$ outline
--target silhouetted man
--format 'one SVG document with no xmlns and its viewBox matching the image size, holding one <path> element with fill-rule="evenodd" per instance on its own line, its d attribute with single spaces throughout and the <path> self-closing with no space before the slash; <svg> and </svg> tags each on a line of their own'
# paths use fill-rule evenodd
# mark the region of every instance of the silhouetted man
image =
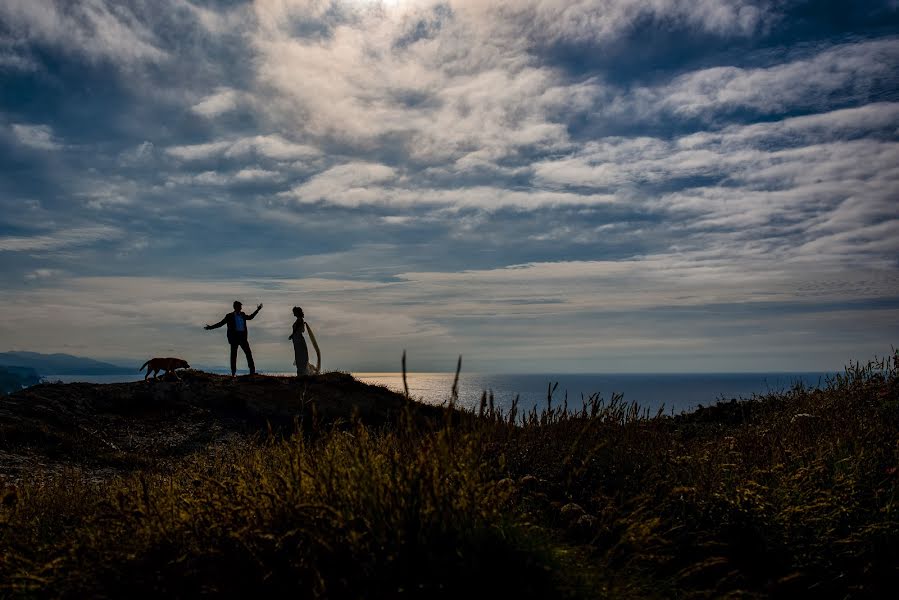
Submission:
<svg viewBox="0 0 899 600">
<path fill-rule="evenodd" d="M 206 330 L 216 329 L 227 323 L 227 338 L 230 345 L 230 364 L 232 376 L 235 376 L 236 370 L 237 349 L 240 347 L 244 351 L 248 366 L 251 375 L 255 374 L 255 366 L 248 342 L 248 332 L 247 321 L 252 320 L 264 306 L 260 303 L 257 308 L 250 316 L 242 312 L 242 303 L 236 300 L 233 304 L 234 311 L 228 314 L 219 322 L 213 325 L 205 325 Z"/>
</svg>

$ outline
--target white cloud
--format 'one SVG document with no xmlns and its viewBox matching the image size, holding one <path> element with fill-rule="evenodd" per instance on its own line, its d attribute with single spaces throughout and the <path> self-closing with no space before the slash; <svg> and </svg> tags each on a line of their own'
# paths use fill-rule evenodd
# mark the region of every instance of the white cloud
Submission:
<svg viewBox="0 0 899 600">
<path fill-rule="evenodd" d="M 399 136 L 413 159 L 433 163 L 479 156 L 494 161 L 527 146 L 554 148 L 567 142 L 563 125 L 547 118 L 548 103 L 559 105 L 559 94 L 534 103 L 534 98 L 557 88 L 556 74 L 531 64 L 519 41 L 491 38 L 491 31 L 484 31 L 477 16 L 478 8 L 462 4 L 434 30 L 434 37 L 421 39 L 400 49 L 395 46 L 416 18 L 433 19 L 428 6 L 397 17 L 391 12 L 360 12 L 356 20 L 335 26 L 326 40 L 295 38 L 292 34 L 292 19 L 316 14 L 316 5 L 256 4 L 260 28 L 252 37 L 259 55 L 260 109 L 279 123 L 316 137 L 326 136 L 360 148 L 373 149 L 381 136 Z"/>
<path fill-rule="evenodd" d="M 192 174 L 172 175 L 168 180 L 170 185 L 178 184 L 224 186 L 240 183 L 267 181 L 276 181 L 283 178 L 280 172 L 256 168 L 244 168 L 234 172 L 208 171 Z"/>
<path fill-rule="evenodd" d="M 462 170 L 492 165 L 527 148 L 562 150 L 569 142 L 563 115 L 570 110 L 586 108 L 596 98 L 597 82 L 570 82 L 562 71 L 541 66 L 533 51 L 554 42 L 606 44 L 615 42 L 642 21 L 730 35 L 748 35 L 774 18 L 774 12 L 757 3 L 738 0 L 692 2 L 673 0 L 648 3 L 634 0 L 605 1 L 533 0 L 487 3 L 471 0 L 455 0 L 448 3 L 405 3 L 395 10 L 368 9 L 364 4 L 341 3 L 341 9 L 353 17 L 334 21 L 325 2 L 255 2 L 256 29 L 249 35 L 258 54 L 259 109 L 286 127 L 371 149 L 384 135 L 402 138 L 413 160 L 437 164 L 452 161 Z M 328 36 L 297 37 L 296 24 L 319 21 L 327 27 Z"/>
<path fill-rule="evenodd" d="M 55 278 L 61 275 L 63 271 L 52 269 L 40 268 L 42 269 L 36 269 L 26 274 L 24 278 L 28 281 L 34 281 Z"/>
<path fill-rule="evenodd" d="M 310 145 L 294 143 L 278 135 L 261 135 L 256 136 L 189 145 L 175 146 L 167 148 L 166 152 L 172 156 L 185 160 L 203 160 L 222 156 L 230 158 L 243 158 L 255 154 L 259 156 L 279 161 L 291 161 L 316 157 L 321 153 L 318 149 Z"/>
<path fill-rule="evenodd" d="M 358 205 L 378 202 L 378 194 L 379 190 L 377 185 L 396 179 L 397 175 L 393 169 L 385 165 L 369 163 L 351 163 L 333 167 L 313 177 L 309 181 L 293 189 L 293 193 L 300 202 L 316 202 L 323 201 L 345 205 Z"/>
<path fill-rule="evenodd" d="M 533 164 L 537 180 L 544 184 L 608 187 L 712 175 L 756 182 L 765 177 L 773 177 L 783 184 L 790 182 L 790 173 L 784 171 L 777 178 L 778 170 L 787 164 L 817 178 L 834 179 L 845 178 L 844 168 L 831 161 L 835 149 L 843 148 L 841 161 L 873 178 L 888 174 L 890 153 L 895 151 L 895 144 L 870 138 L 870 134 L 888 128 L 899 119 L 899 103 L 879 103 L 856 108 L 745 126 L 730 126 L 720 131 L 691 134 L 670 140 L 650 137 L 609 137 L 587 143 L 575 154 L 556 160 L 546 160 Z M 868 148 L 877 153 L 887 152 L 877 164 L 854 160 L 855 152 Z"/>
<path fill-rule="evenodd" d="M 543 186 L 609 189 L 624 201 L 621 190 L 631 190 L 631 198 L 644 196 L 645 207 L 667 215 L 667 222 L 681 232 L 680 245 L 706 244 L 708 239 L 683 234 L 711 229 L 769 240 L 768 244 L 820 255 L 821 247 L 811 241 L 838 234 L 844 243 L 833 245 L 833 252 L 851 261 L 879 247 L 881 260 L 899 251 L 899 243 L 886 235 L 878 246 L 861 242 L 873 235 L 872 225 L 896 221 L 894 191 L 899 184 L 899 142 L 875 139 L 869 135 L 899 118 L 899 104 L 884 103 L 751 126 L 732 126 L 715 133 L 694 134 L 670 140 L 654 138 L 611 138 L 589 143 L 575 156 L 534 164 L 536 181 Z M 640 192 L 655 186 L 677 188 L 669 193 Z M 845 217 L 850 206 L 853 219 Z M 856 248 L 850 240 L 860 240 Z"/>
<path fill-rule="evenodd" d="M 215 117 L 233 110 L 238 107 L 239 97 L 239 93 L 235 90 L 225 87 L 220 87 L 212 94 L 192 106 L 191 110 L 200 115 L 209 118 Z"/>
<path fill-rule="evenodd" d="M 177 146 L 167 148 L 166 153 L 183 160 L 203 160 L 223 154 L 225 150 L 232 146 L 232 142 L 221 141 L 207 143 Z"/>
<path fill-rule="evenodd" d="M 216 5 L 214 9 L 205 8 L 197 5 L 188 0 L 172 0 L 172 4 L 177 8 L 186 9 L 209 34 L 218 36 L 231 34 L 241 31 L 251 17 L 251 12 L 246 6 L 240 5 L 229 7 Z"/>
<path fill-rule="evenodd" d="M 228 157 L 244 156 L 254 152 L 261 156 L 274 160 L 283 161 L 290 161 L 315 157 L 321 153 L 318 149 L 309 145 L 292 142 L 279 135 L 263 135 L 253 137 L 237 139 L 224 154 Z"/>
<path fill-rule="evenodd" d="M 31 148 L 50 151 L 62 149 L 63 145 L 54 137 L 52 129 L 49 125 L 38 125 L 12 124 L 11 129 L 14 136 L 20 143 Z"/>
<path fill-rule="evenodd" d="M 13 252 L 37 252 L 52 251 L 75 246 L 89 245 L 101 241 L 122 238 L 125 232 L 117 228 L 106 226 L 94 226 L 67 229 L 51 233 L 31 236 L 6 236 L 0 237 L 0 251 Z"/>
<path fill-rule="evenodd" d="M 236 181 L 261 181 L 278 179 L 281 176 L 279 172 L 269 170 L 254 168 L 247 168 L 239 170 L 234 176 Z"/>
<path fill-rule="evenodd" d="M 653 87 L 642 87 L 620 95 L 608 106 L 601 108 L 610 119 L 620 114 L 631 118 L 635 113 L 642 118 L 664 118 L 666 114 L 713 121 L 722 111 L 749 110 L 776 114 L 803 109 L 826 107 L 837 94 L 843 102 L 867 100 L 875 89 L 894 89 L 899 83 L 899 37 L 881 39 L 849 43 L 824 48 L 812 56 L 766 67 L 750 68 L 731 66 L 718 66 L 691 72 L 678 76 L 670 83 Z"/>
<path fill-rule="evenodd" d="M 585 194 L 537 189 L 521 191 L 489 186 L 470 186 L 457 189 L 418 187 L 406 187 L 389 185 L 393 176 L 392 170 L 371 174 L 356 165 L 336 167 L 341 171 L 336 174 L 330 170 L 282 195 L 295 198 L 302 203 L 321 202 L 328 205 L 348 207 L 379 206 L 400 208 L 415 207 L 430 207 L 436 209 L 449 209 L 472 208 L 489 211 L 505 208 L 535 209 L 555 206 L 578 205 L 605 205 L 620 200 L 611 194 Z M 411 183 L 404 180 L 397 180 L 402 184 Z"/>
<path fill-rule="evenodd" d="M 4 0 L 0 5 L 0 17 L 20 39 L 56 46 L 67 52 L 83 55 L 93 59 L 101 59 L 127 64 L 145 61 L 160 61 L 166 57 L 166 53 L 158 48 L 153 33 L 142 24 L 129 9 L 120 3 L 107 4 L 104 0 L 82 0 L 75 3 L 46 0 Z"/>
<path fill-rule="evenodd" d="M 520 18 L 534 21 L 534 35 L 571 40 L 585 40 L 599 42 L 613 40 L 629 30 L 636 22 L 652 19 L 666 23 L 671 27 L 684 26 L 711 33 L 745 35 L 753 33 L 760 27 L 776 17 L 770 3 L 741 0 L 665 0 L 657 2 L 644 2 L 637 0 L 598 1 L 594 0 L 526 0 L 522 2 L 500 3 L 491 8 L 497 12 L 510 10 Z"/>
</svg>

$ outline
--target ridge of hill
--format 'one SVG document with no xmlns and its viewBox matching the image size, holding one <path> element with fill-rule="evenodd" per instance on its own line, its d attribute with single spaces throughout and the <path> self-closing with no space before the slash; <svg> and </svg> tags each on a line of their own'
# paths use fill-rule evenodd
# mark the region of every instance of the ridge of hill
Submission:
<svg viewBox="0 0 899 600">
<path fill-rule="evenodd" d="M 55 470 L 73 465 L 100 474 L 163 465 L 193 453 L 211 450 L 219 445 L 240 443 L 271 429 L 292 432 L 295 428 L 339 424 L 355 418 L 369 426 L 381 427 L 397 420 L 409 407 L 418 419 L 434 420 L 444 413 L 441 408 L 412 401 L 384 387 L 365 384 L 344 373 L 335 372 L 313 377 L 243 376 L 236 378 L 190 370 L 157 380 L 104 384 L 78 383 L 42 383 L 0 398 L 0 475 L 16 478 L 29 469 Z"/>
<path fill-rule="evenodd" d="M 102 374 L 112 374 L 132 371 L 132 368 L 93 359 L 61 353 L 45 354 L 27 351 L 0 352 L 0 366 L 30 367 L 42 375 L 64 375 L 75 374 L 79 375 Z"/>
</svg>

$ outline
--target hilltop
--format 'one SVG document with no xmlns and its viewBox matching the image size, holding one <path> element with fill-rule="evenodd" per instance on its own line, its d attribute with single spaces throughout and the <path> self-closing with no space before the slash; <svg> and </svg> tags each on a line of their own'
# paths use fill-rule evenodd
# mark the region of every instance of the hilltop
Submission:
<svg viewBox="0 0 899 600">
<path fill-rule="evenodd" d="M 415 598 L 503 597 L 532 598 L 886 597 L 899 587 L 899 356 L 850 367 L 818 390 L 800 386 L 739 402 L 727 402 L 675 417 L 648 414 L 614 396 L 608 403 L 594 396 L 576 413 L 558 408 L 509 415 L 493 409 L 487 397 L 476 412 L 425 405 L 338 372 L 305 378 L 255 376 L 234 379 L 190 370 L 168 380 L 119 384 L 43 384 L 0 398 L 0 482 L 0 595 L 31 597 L 220 597 Z"/>
<path fill-rule="evenodd" d="M 67 466 L 76 466 L 99 472 L 111 473 L 167 463 L 217 445 L 242 443 L 271 429 L 288 433 L 301 426 L 330 425 L 355 418 L 372 427 L 382 427 L 396 421 L 407 407 L 421 419 L 436 419 L 442 413 L 437 407 L 410 401 L 384 387 L 365 384 L 344 373 L 335 372 L 313 377 L 240 376 L 236 378 L 190 370 L 155 380 L 107 384 L 75 383 L 42 383 L 0 398 L 0 475 L 17 477 L 23 469 L 56 469 Z"/>
</svg>

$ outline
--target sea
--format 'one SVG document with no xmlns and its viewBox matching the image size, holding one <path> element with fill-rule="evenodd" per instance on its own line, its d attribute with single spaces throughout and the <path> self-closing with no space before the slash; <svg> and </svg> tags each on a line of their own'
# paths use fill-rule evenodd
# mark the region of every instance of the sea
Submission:
<svg viewBox="0 0 899 600">
<path fill-rule="evenodd" d="M 625 402 L 635 402 L 642 408 L 654 413 L 661 409 L 665 413 L 673 414 L 695 410 L 699 406 L 706 406 L 733 399 L 748 399 L 758 395 L 788 390 L 798 384 L 808 387 L 821 387 L 832 374 L 824 372 L 768 373 L 616 374 L 460 374 L 458 384 L 458 405 L 477 409 L 484 391 L 493 394 L 495 406 L 507 412 L 517 396 L 519 412 L 546 407 L 550 388 L 553 407 L 560 406 L 566 401 L 570 409 L 580 409 L 584 400 L 595 394 L 608 402 L 614 394 L 620 394 Z M 410 396 L 427 403 L 441 404 L 450 401 L 455 373 L 407 373 L 406 380 Z M 142 375 L 113 375 L 46 375 L 44 381 L 108 383 L 142 380 Z M 404 392 L 403 373 L 353 373 L 354 377 L 366 383 L 385 386 L 400 393 Z M 292 375 L 292 373 L 266 373 L 272 375 Z"/>
</svg>

